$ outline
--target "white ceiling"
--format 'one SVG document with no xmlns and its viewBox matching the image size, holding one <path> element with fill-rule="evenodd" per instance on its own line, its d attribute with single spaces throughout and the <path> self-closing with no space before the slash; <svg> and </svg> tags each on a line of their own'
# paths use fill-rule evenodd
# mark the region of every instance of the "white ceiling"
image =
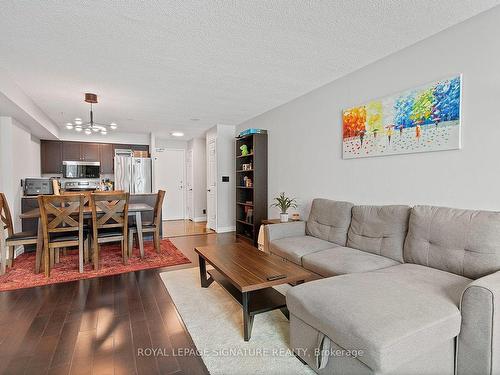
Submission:
<svg viewBox="0 0 500 375">
<path fill-rule="evenodd" d="M 61 127 L 68 120 L 87 115 L 87 107 L 83 100 L 83 93 L 89 91 L 99 94 L 100 101 L 95 110 L 96 122 L 119 122 L 121 132 L 155 132 L 166 137 L 172 130 L 183 130 L 188 138 L 201 135 L 205 129 L 217 123 L 238 124 L 370 63 L 499 4 L 500 0 L 317 0 L 165 1 L 33 1 L 3 0 L 1 4 L 0 41 L 0 64 L 29 96 Z M 196 123 L 190 118 L 201 118 Z"/>
</svg>

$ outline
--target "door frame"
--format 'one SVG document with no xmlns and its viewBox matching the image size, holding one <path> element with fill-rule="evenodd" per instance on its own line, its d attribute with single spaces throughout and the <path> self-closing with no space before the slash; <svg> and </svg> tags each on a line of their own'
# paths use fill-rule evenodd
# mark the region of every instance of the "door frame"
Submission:
<svg viewBox="0 0 500 375">
<path fill-rule="evenodd" d="M 207 137 L 206 152 L 206 169 L 207 167 L 206 173 L 207 175 L 205 187 L 205 191 L 207 198 L 207 221 L 206 228 L 212 229 L 217 232 L 218 224 L 217 226 L 218 218 L 217 191 L 218 174 L 217 161 L 217 137 L 215 136 L 213 137 Z M 215 219 L 214 228 L 209 227 L 210 220 L 209 215 L 210 217 L 209 208 L 210 207 L 209 200 L 208 183 L 210 167 L 209 162 L 210 164 L 210 150 L 209 146 L 213 141 L 214 147 L 214 155 L 215 185 L 214 201 Z"/>
<path fill-rule="evenodd" d="M 162 148 L 162 151 L 157 151 L 155 157 L 158 157 L 159 154 L 166 151 L 182 151 L 183 161 L 183 165 L 182 169 L 183 173 L 183 186 L 182 190 L 183 200 L 184 200 L 182 217 L 185 219 L 186 217 L 186 203 L 187 199 L 186 194 L 186 149 L 182 148 L 159 147 L 156 147 L 157 150 Z M 157 160 L 155 158 L 153 168 L 154 171 L 153 174 L 157 176 L 156 165 Z M 155 177 L 155 191 L 159 190 L 156 179 Z M 162 214 L 162 221 L 168 221 Z M 166 194 L 167 196 L 168 192 L 167 190 Z"/>
<path fill-rule="evenodd" d="M 184 181 L 185 201 L 185 207 L 184 211 L 186 220 L 190 220 L 194 222 L 196 217 L 194 207 L 194 151 L 192 148 L 186 150 L 184 159 L 185 171 Z M 188 173 L 187 166 L 188 166 L 187 161 L 187 155 L 190 154 L 191 158 L 191 171 L 190 176 L 192 192 L 191 194 L 192 198 L 191 207 L 191 212 L 192 218 L 189 217 L 188 206 L 188 200 L 189 194 L 187 184 Z"/>
</svg>

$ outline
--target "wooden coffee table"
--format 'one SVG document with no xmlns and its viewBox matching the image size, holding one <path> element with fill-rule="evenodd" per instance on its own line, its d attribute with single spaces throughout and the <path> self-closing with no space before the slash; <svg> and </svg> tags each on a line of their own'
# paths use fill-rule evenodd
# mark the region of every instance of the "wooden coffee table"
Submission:
<svg viewBox="0 0 500 375">
<path fill-rule="evenodd" d="M 244 325 L 244 341 L 250 340 L 254 315 L 277 309 L 281 309 L 287 316 L 285 297 L 271 286 L 288 283 L 300 283 L 313 278 L 313 274 L 298 266 L 279 257 L 262 252 L 252 246 L 245 243 L 233 243 L 235 244 L 215 245 L 194 248 L 199 257 L 199 263 L 201 286 L 205 288 L 209 287 L 214 280 L 233 296 L 242 306 Z M 285 275 L 284 277 L 276 280 L 268 280 L 268 276 Z M 211 265 L 215 268 L 207 271 L 206 263 Z"/>
</svg>

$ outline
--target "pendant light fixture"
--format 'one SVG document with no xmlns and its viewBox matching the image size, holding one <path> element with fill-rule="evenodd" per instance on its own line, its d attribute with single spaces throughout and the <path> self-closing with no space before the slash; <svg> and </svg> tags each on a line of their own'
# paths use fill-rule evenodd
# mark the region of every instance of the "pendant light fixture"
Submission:
<svg viewBox="0 0 500 375">
<path fill-rule="evenodd" d="M 105 124 L 99 123 L 94 121 L 93 105 L 98 103 L 98 99 L 96 94 L 92 93 L 85 93 L 85 102 L 90 103 L 90 121 L 85 123 L 83 121 L 81 118 L 75 118 L 73 123 L 71 122 L 66 123 L 66 128 L 70 130 L 73 129 L 78 132 L 83 132 L 88 135 L 95 133 L 99 133 L 103 135 L 106 135 L 108 131 L 108 127 L 112 130 L 117 129 L 117 125 L 114 121 L 109 124 Z"/>
</svg>

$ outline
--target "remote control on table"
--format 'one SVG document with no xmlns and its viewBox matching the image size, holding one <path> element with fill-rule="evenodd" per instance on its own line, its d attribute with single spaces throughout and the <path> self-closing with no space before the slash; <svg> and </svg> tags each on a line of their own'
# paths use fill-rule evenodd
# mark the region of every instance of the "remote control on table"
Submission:
<svg viewBox="0 0 500 375">
<path fill-rule="evenodd" d="M 278 275 L 274 275 L 267 277 L 268 282 L 269 281 L 272 281 L 281 279 L 286 278 L 286 275 L 285 274 L 282 274 Z"/>
</svg>

